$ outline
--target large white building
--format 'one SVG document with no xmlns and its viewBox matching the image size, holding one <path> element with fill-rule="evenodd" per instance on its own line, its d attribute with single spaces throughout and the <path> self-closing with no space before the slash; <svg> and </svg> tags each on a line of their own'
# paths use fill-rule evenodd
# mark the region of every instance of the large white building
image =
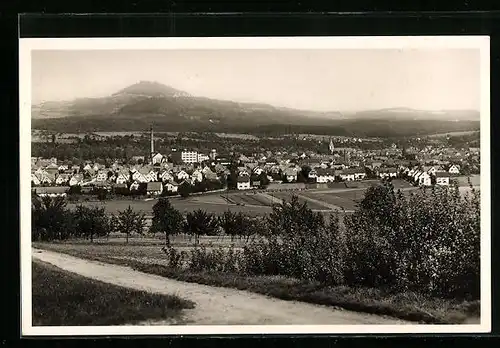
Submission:
<svg viewBox="0 0 500 348">
<path fill-rule="evenodd" d="M 181 154 L 181 158 L 182 162 L 187 163 L 197 163 L 198 161 L 198 152 L 194 151 L 182 151 Z"/>
<path fill-rule="evenodd" d="M 198 158 L 197 162 L 200 163 L 205 162 L 203 161 L 207 161 L 211 158 L 209 156 L 199 153 L 198 152 L 197 158 Z"/>
</svg>

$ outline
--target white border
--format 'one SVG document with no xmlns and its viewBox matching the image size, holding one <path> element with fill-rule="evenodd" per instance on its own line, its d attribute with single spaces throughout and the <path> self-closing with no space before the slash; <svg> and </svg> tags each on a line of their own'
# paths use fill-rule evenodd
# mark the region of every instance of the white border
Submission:
<svg viewBox="0 0 500 348">
<path fill-rule="evenodd" d="M 489 36 L 426 36 L 404 37 L 371 37 L 281 37 L 207 38 L 105 38 L 19 39 L 20 97 L 20 164 L 21 260 L 22 336 L 30 336 L 122 335 L 165 335 L 180 334 L 184 335 L 245 334 L 295 334 L 410 333 L 470 333 L 491 332 L 491 256 L 490 233 L 491 229 L 490 214 L 490 88 L 489 84 L 490 70 Z M 31 218 L 30 185 L 31 131 L 31 50 L 88 50 L 90 49 L 109 50 L 221 49 L 479 49 L 481 57 L 481 215 L 481 318 L 479 325 L 340 325 L 210 326 L 162 326 L 40 327 L 33 327 L 31 321 Z"/>
</svg>

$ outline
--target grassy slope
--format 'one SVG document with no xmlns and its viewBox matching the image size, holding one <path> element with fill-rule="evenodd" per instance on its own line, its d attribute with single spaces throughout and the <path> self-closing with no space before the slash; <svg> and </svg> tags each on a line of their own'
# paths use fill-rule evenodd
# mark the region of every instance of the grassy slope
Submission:
<svg viewBox="0 0 500 348">
<path fill-rule="evenodd" d="M 128 324 L 149 319 L 166 319 L 179 317 L 183 308 L 194 308 L 194 303 L 187 301 L 175 296 L 168 296 L 137 291 L 112 285 L 82 277 L 66 272 L 51 265 L 39 262 L 33 262 L 33 281 L 32 285 L 33 297 L 33 326 L 58 326 L 67 325 L 71 326 L 88 325 L 111 325 Z"/>
<path fill-rule="evenodd" d="M 143 272 L 194 283 L 245 290 L 270 296 L 285 300 L 296 300 L 316 304 L 333 306 L 351 310 L 383 315 L 387 315 L 406 320 L 428 323 L 457 324 L 471 317 L 477 317 L 479 313 L 479 301 L 473 302 L 463 302 L 432 298 L 427 298 L 418 294 L 407 292 L 395 294 L 388 294 L 376 289 L 353 288 L 345 286 L 325 287 L 320 284 L 300 281 L 281 277 L 257 276 L 244 276 L 236 274 L 225 274 L 213 272 L 196 272 L 170 268 L 165 266 L 123 258 L 117 259 L 111 256 L 119 256 L 114 253 L 115 248 L 84 246 L 80 245 L 36 243 L 35 247 L 69 254 L 75 256 L 93 260 L 124 265 Z"/>
</svg>

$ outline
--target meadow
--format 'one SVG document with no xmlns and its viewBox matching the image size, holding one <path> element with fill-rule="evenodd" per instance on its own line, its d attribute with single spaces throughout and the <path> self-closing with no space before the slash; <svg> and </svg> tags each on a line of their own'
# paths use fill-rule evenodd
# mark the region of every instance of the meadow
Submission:
<svg viewBox="0 0 500 348">
<path fill-rule="evenodd" d="M 146 320 L 159 319 L 172 319 L 179 318 L 183 309 L 194 308 L 194 303 L 172 295 L 160 295 L 125 288 L 82 277 L 62 270 L 52 265 L 37 261 L 32 263 L 32 310 L 33 326 L 72 326 L 91 325 L 95 326 L 106 325 L 132 324 Z"/>
</svg>

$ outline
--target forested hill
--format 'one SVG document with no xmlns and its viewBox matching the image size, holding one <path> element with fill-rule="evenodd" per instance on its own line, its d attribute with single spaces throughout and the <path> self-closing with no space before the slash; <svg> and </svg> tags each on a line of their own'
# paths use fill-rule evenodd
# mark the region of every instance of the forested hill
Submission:
<svg viewBox="0 0 500 348">
<path fill-rule="evenodd" d="M 157 131 L 200 131 L 239 132 L 265 134 L 302 133 L 367 137 L 403 136 L 479 129 L 479 113 L 475 111 L 444 111 L 434 112 L 400 108 L 365 111 L 347 114 L 335 111 L 328 112 L 305 111 L 254 103 L 242 103 L 198 97 L 156 82 L 142 81 L 116 92 L 109 96 L 100 98 L 84 98 L 62 102 L 47 102 L 32 106 L 32 128 L 73 133 L 104 131 L 139 131 L 148 129 L 152 123 Z"/>
</svg>

